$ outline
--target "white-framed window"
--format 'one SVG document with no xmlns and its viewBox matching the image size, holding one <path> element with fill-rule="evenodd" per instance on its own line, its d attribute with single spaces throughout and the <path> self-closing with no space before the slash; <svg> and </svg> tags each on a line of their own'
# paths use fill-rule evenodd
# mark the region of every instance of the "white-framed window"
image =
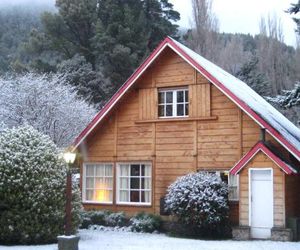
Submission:
<svg viewBox="0 0 300 250">
<path fill-rule="evenodd" d="M 239 199 L 239 184 L 238 186 L 239 180 L 239 176 L 237 175 L 233 175 L 229 174 L 229 171 L 206 171 L 204 172 L 214 173 L 220 177 L 222 181 L 228 184 L 228 199 L 232 201 L 238 201 Z"/>
<path fill-rule="evenodd" d="M 147 163 L 118 163 L 117 166 L 117 193 L 116 191 L 117 197 L 117 204 L 147 205 L 151 205 L 152 179 L 152 169 L 151 164 Z"/>
<path fill-rule="evenodd" d="M 113 202 L 113 164 L 109 163 L 83 163 L 83 202 L 99 203 L 110 204 Z"/>
<path fill-rule="evenodd" d="M 189 103 L 188 92 L 188 88 L 179 88 L 177 89 L 159 89 L 158 92 L 158 115 L 160 118 L 171 117 L 187 117 L 189 114 Z"/>
</svg>

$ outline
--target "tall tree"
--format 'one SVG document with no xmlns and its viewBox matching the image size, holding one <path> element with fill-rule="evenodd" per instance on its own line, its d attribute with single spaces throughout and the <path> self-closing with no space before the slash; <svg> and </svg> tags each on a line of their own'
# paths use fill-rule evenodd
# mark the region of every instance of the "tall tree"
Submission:
<svg viewBox="0 0 300 250">
<path fill-rule="evenodd" d="M 280 20 L 275 14 L 272 18 L 269 14 L 268 19 L 262 18 L 259 25 L 260 27 L 260 33 L 258 37 L 258 43 L 257 54 L 259 58 L 258 68 L 260 72 L 266 75 L 271 85 L 272 89 L 272 95 L 278 95 L 282 89 L 286 89 L 290 88 L 294 85 L 288 77 L 291 65 L 289 65 L 289 54 L 287 49 L 283 45 L 283 34 L 282 25 Z"/>
<path fill-rule="evenodd" d="M 191 0 L 192 6 L 192 28 L 188 32 L 186 36 L 188 46 L 203 56 L 215 62 L 216 62 L 218 55 L 218 37 L 219 23 L 218 19 L 212 10 L 212 0 Z"/>
<path fill-rule="evenodd" d="M 175 36 L 177 31 L 177 26 L 171 22 L 179 19 L 179 13 L 173 10 L 173 5 L 166 0 L 56 0 L 57 13 L 45 12 L 42 17 L 43 34 L 35 34 L 42 39 L 35 39 L 36 45 L 29 44 L 28 47 L 33 48 L 40 48 L 42 44 L 49 51 L 60 53 L 62 60 L 68 60 L 72 58 L 76 55 L 83 56 L 86 62 L 92 66 L 92 70 L 97 71 L 101 70 L 106 78 L 110 79 L 112 83 L 112 91 L 116 90 L 126 79 L 151 50 L 167 35 Z"/>
</svg>

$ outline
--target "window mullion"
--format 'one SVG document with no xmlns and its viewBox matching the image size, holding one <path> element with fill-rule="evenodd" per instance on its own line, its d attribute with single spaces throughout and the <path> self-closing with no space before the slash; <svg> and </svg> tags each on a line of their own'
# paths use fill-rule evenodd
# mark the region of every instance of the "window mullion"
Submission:
<svg viewBox="0 0 300 250">
<path fill-rule="evenodd" d="M 166 110 L 167 105 L 166 94 L 166 90 L 164 93 L 164 117 L 168 116 L 167 115 Z"/>
<path fill-rule="evenodd" d="M 131 165 L 128 165 L 129 169 L 128 174 L 129 172 L 128 180 L 129 178 L 128 196 L 128 202 L 131 202 L 130 194 L 131 192 Z"/>
<path fill-rule="evenodd" d="M 177 92 L 175 89 L 173 92 L 173 116 L 177 116 L 177 106 L 176 102 L 177 96 Z"/>
<path fill-rule="evenodd" d="M 141 202 L 141 178 L 142 170 L 142 166 L 140 163 L 140 167 L 139 165 L 140 169 L 139 180 L 139 202 Z"/>
</svg>

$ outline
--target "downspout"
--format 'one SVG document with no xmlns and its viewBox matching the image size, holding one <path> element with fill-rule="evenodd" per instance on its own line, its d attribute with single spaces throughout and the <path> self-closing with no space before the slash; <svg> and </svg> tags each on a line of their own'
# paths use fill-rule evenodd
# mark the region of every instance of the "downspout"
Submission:
<svg viewBox="0 0 300 250">
<path fill-rule="evenodd" d="M 266 140 L 266 132 L 265 134 L 266 130 L 265 128 L 261 128 L 260 133 L 260 141 L 265 144 Z"/>
</svg>

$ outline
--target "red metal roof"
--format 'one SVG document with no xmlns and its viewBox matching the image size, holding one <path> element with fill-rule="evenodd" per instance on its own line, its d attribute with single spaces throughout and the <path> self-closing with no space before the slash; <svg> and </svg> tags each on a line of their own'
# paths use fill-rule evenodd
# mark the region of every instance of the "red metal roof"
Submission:
<svg viewBox="0 0 300 250">
<path fill-rule="evenodd" d="M 262 142 L 258 142 L 248 153 L 243 156 L 229 172 L 234 175 L 238 174 L 249 162 L 258 152 L 262 152 L 268 156 L 273 162 L 287 174 L 291 175 L 289 174 L 297 173 L 295 169 L 294 169 L 288 164 L 282 160 L 264 144 Z"/>
<path fill-rule="evenodd" d="M 251 117 L 262 127 L 268 132 L 293 154 L 296 158 L 300 159 L 300 153 L 298 149 L 293 145 L 272 126 L 266 121 L 261 117 L 242 100 L 235 95 L 233 93 L 230 89 L 224 86 L 224 84 L 213 76 L 211 72 L 209 72 L 196 61 L 183 49 L 171 38 L 167 37 L 164 41 L 161 42 L 158 46 L 151 54 L 137 69 L 107 103 L 103 108 L 93 119 L 83 131 L 79 135 L 75 140 L 73 144 L 73 150 L 75 150 L 85 139 L 90 133 L 109 112 L 126 92 L 136 81 L 142 74 L 153 62 L 167 46 L 170 48 L 198 71 L 235 103 L 246 113 Z"/>
</svg>

